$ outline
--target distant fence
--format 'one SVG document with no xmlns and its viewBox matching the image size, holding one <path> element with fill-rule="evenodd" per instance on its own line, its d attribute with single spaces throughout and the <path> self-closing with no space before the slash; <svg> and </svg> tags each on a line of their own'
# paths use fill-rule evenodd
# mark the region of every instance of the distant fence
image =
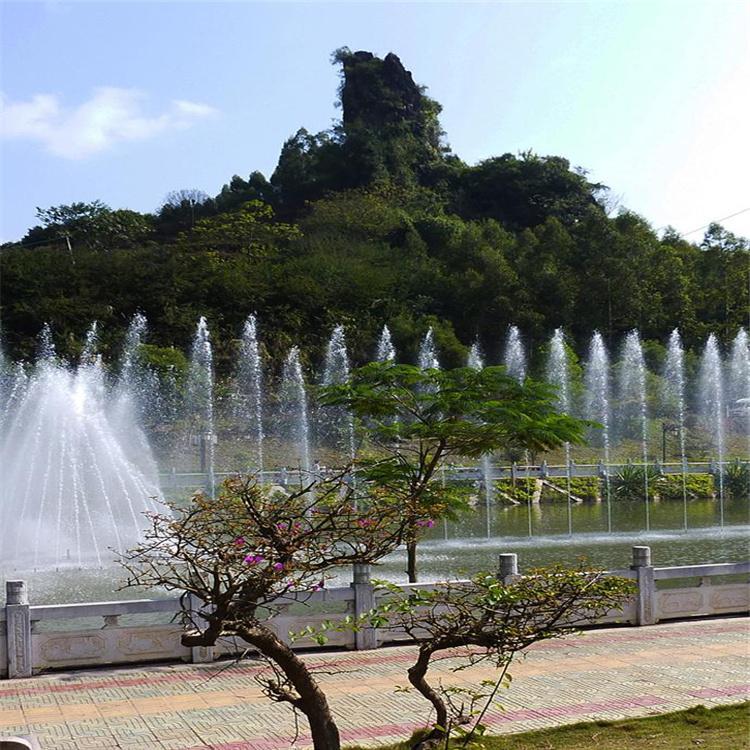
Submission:
<svg viewBox="0 0 750 750">
<path fill-rule="evenodd" d="M 524 465 L 516 464 L 492 466 L 490 472 L 493 480 L 543 479 L 575 477 L 599 477 L 614 476 L 627 467 L 644 465 L 640 463 L 581 464 L 571 461 L 570 465 L 548 465 L 545 461 L 537 465 Z M 297 484 L 328 475 L 331 471 L 324 468 L 314 468 L 307 472 L 283 468 L 276 470 L 259 472 L 258 476 L 263 483 L 279 485 Z M 207 472 L 180 472 L 175 471 L 159 473 L 160 486 L 164 489 L 198 489 L 206 487 L 210 477 Z M 718 474 L 719 462 L 713 461 L 706 462 L 666 463 L 655 461 L 645 465 L 658 473 L 666 475 L 696 474 Z M 484 481 L 485 475 L 481 466 L 446 466 L 442 472 L 447 481 Z M 252 468 L 230 472 L 214 472 L 214 480 L 217 484 L 240 473 L 255 474 Z M 725 461 L 721 464 L 725 468 L 734 462 Z"/>
<path fill-rule="evenodd" d="M 213 647 L 188 648 L 181 644 L 182 625 L 172 620 L 182 611 L 179 597 L 156 599 L 56 605 L 29 605 L 25 581 L 6 581 L 7 602 L 0 610 L 0 677 L 17 678 L 31 676 L 48 670 L 157 661 L 176 661 L 209 662 L 225 654 L 243 652 L 244 644 L 231 639 L 222 639 Z M 632 547 L 633 561 L 629 569 L 608 572 L 635 580 L 638 592 L 621 610 L 613 611 L 593 624 L 619 623 L 634 625 L 651 625 L 664 620 L 747 613 L 750 609 L 750 586 L 747 581 L 726 582 L 726 576 L 750 574 L 750 562 L 667 567 L 653 567 L 649 546 Z M 289 641 L 289 631 L 299 632 L 307 626 L 369 611 L 386 592 L 381 592 L 372 584 L 370 566 L 356 565 L 349 586 L 313 592 L 301 592 L 284 598 L 278 615 L 269 621 L 280 638 Z M 364 627 L 358 632 L 332 632 L 327 646 L 362 650 L 405 639 L 397 633 Z M 509 582 L 519 575 L 516 554 L 501 554 L 499 561 L 499 575 Z M 433 589 L 446 584 L 438 582 L 425 584 L 400 584 L 403 589 Z M 294 648 L 310 648 L 316 646 L 311 639 L 301 639 L 294 642 Z M 681 580 L 682 585 L 659 588 L 656 582 Z M 147 622 L 125 622 L 139 618 Z"/>
</svg>

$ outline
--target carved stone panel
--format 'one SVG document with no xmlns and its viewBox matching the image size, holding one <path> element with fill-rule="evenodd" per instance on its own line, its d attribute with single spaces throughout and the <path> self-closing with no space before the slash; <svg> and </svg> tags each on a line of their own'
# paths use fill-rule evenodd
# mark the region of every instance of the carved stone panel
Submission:
<svg viewBox="0 0 750 750">
<path fill-rule="evenodd" d="M 180 629 L 173 628 L 167 629 L 160 629 L 139 630 L 133 629 L 129 632 L 125 632 L 117 639 L 117 651 L 123 656 L 151 656 L 155 655 L 178 656 L 184 649 L 180 643 Z"/>
<path fill-rule="evenodd" d="M 711 594 L 710 601 L 712 610 L 716 612 L 736 612 L 747 611 L 750 607 L 750 587 L 744 583 L 739 585 L 727 585 L 715 587 Z"/>
<path fill-rule="evenodd" d="M 99 635 L 66 635 L 50 637 L 41 644 L 40 653 L 44 661 L 52 663 L 57 662 L 67 662 L 79 660 L 89 660 L 98 659 L 104 656 L 106 645 L 105 639 Z"/>
<path fill-rule="evenodd" d="M 704 597 L 702 592 L 694 589 L 688 590 L 666 591 L 659 592 L 658 596 L 659 602 L 659 612 L 661 617 L 667 617 L 670 615 L 679 615 L 696 614 L 704 611 L 706 608 L 704 604 Z"/>
</svg>

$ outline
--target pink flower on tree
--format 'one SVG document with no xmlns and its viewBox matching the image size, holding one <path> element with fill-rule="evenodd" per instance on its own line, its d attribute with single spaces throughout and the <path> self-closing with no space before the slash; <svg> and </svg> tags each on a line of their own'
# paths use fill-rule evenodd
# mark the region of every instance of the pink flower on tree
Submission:
<svg viewBox="0 0 750 750">
<path fill-rule="evenodd" d="M 272 566 L 274 570 L 279 571 L 283 570 L 284 568 L 284 564 L 280 562 L 276 562 Z"/>
<path fill-rule="evenodd" d="M 250 565 L 254 565 L 263 562 L 265 558 L 261 555 L 248 555 L 244 558 L 244 562 Z"/>
</svg>

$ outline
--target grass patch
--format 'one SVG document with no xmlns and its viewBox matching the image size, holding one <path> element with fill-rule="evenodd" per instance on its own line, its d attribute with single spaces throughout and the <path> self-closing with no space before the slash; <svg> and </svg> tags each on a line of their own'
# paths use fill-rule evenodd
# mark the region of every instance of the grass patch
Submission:
<svg viewBox="0 0 750 750">
<path fill-rule="evenodd" d="M 677 712 L 642 718 L 613 721 L 601 721 L 581 723 L 537 731 L 481 738 L 473 747 L 488 750 L 685 750 L 693 748 L 697 750 L 748 750 L 750 746 L 750 701 L 746 703 L 708 708 L 701 706 Z M 411 745 L 407 742 L 383 747 L 378 750 L 407 750 Z M 462 747 L 457 740 L 449 746 L 454 749 Z"/>
</svg>

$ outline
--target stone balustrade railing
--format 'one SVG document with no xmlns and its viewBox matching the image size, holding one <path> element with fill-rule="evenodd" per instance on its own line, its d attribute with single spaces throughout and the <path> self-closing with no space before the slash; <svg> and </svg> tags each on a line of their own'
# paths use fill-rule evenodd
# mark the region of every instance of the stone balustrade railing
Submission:
<svg viewBox="0 0 750 750">
<path fill-rule="evenodd" d="M 6 604 L 0 607 L 0 676 L 12 678 L 27 677 L 47 670 L 109 664 L 131 664 L 152 661 L 211 661 L 225 654 L 242 653 L 245 645 L 224 638 L 211 648 L 189 648 L 182 645 L 181 603 L 179 597 L 170 598 L 56 605 L 30 605 L 25 581 L 6 581 Z M 629 569 L 609 571 L 637 581 L 637 595 L 620 610 L 611 612 L 595 624 L 618 623 L 634 625 L 651 625 L 664 620 L 747 613 L 750 609 L 749 562 L 667 567 L 653 567 L 650 547 L 633 546 L 633 563 Z M 279 612 L 271 622 L 280 638 L 288 639 L 290 631 L 299 632 L 307 626 L 369 611 L 382 595 L 371 581 L 369 566 L 355 566 L 350 586 L 292 594 L 279 603 Z M 366 628 L 356 631 L 331 632 L 328 647 L 368 649 L 401 639 L 397 633 Z M 499 576 L 508 581 L 519 575 L 517 555 L 502 554 L 499 561 Z M 294 648 L 308 648 L 316 644 L 309 639 L 295 640 Z M 434 588 L 444 584 L 402 584 L 402 588 Z M 126 622 L 134 617 L 151 621 L 134 623 Z M 63 625 L 57 629 L 49 629 L 49 625 Z"/>
<path fill-rule="evenodd" d="M 614 476 L 631 464 L 640 467 L 640 463 L 581 464 L 571 461 L 569 465 L 549 465 L 545 462 L 535 465 L 522 465 L 515 463 L 508 465 L 492 465 L 491 474 L 494 480 L 535 479 L 548 479 L 572 477 L 599 477 Z M 663 475 L 698 474 L 718 474 L 719 462 L 668 462 L 653 461 L 648 464 L 650 468 Z M 301 472 L 296 469 L 282 469 L 261 471 L 258 475 L 263 484 L 287 485 L 307 481 L 317 476 L 325 476 L 329 472 L 324 468 Z M 164 489 L 200 489 L 207 486 L 208 472 L 178 472 L 174 470 L 159 474 L 160 486 Z M 445 478 L 450 481 L 485 481 L 484 469 L 479 466 L 451 466 L 444 468 Z M 213 476 L 217 485 L 239 473 L 252 474 L 252 470 L 243 470 L 239 472 L 215 472 Z M 722 465 L 726 468 L 732 463 L 726 460 Z"/>
</svg>

